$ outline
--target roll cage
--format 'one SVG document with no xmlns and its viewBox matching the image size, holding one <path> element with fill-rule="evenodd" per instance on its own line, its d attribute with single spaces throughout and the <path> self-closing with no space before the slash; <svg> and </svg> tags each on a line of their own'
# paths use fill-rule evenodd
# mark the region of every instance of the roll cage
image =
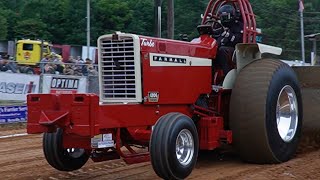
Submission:
<svg viewBox="0 0 320 180">
<path fill-rule="evenodd" d="M 254 14 L 250 3 L 249 0 L 210 0 L 201 23 L 203 26 L 207 20 L 209 14 L 212 14 L 213 17 L 217 18 L 217 12 L 220 7 L 226 4 L 232 4 L 235 8 L 238 14 L 239 21 L 240 21 L 244 24 L 243 31 L 243 43 L 256 43 L 256 36 L 258 33 L 256 29 L 256 23 L 255 16 Z"/>
</svg>

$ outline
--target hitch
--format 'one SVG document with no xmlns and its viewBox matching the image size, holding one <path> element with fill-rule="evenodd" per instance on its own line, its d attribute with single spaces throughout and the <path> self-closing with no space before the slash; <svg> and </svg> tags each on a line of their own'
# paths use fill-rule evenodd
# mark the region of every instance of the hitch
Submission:
<svg viewBox="0 0 320 180">
<path fill-rule="evenodd" d="M 84 137 L 93 136 L 100 133 L 94 128 L 98 126 L 98 122 L 99 100 L 97 95 L 91 94 L 29 94 L 27 99 L 28 107 L 28 114 L 27 131 L 29 134 L 33 134 L 47 132 L 55 132 L 57 128 L 63 129 L 66 134 L 72 134 Z"/>
<path fill-rule="evenodd" d="M 41 111 L 41 113 L 39 123 L 40 125 L 49 126 L 57 125 L 57 126 L 61 128 L 65 121 L 66 123 L 65 117 L 66 119 L 70 111 Z"/>
</svg>

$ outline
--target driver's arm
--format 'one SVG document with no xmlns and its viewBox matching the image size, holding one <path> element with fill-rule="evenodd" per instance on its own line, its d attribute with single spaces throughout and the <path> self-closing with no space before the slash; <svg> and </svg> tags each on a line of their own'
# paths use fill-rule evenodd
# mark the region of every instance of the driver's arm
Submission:
<svg viewBox="0 0 320 180">
<path fill-rule="evenodd" d="M 243 34 L 242 27 L 243 29 L 242 23 L 236 23 L 235 26 L 230 29 L 223 32 L 222 37 L 223 35 L 222 43 L 223 45 L 228 46 L 235 47 L 235 45 L 242 42 L 243 40 Z"/>
</svg>

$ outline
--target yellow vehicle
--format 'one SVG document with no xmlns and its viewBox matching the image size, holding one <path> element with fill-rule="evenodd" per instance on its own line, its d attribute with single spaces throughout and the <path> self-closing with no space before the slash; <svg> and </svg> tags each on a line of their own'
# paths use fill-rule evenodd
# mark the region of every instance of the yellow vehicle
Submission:
<svg viewBox="0 0 320 180">
<path fill-rule="evenodd" d="M 52 46 L 49 42 L 40 40 L 36 40 L 24 39 L 25 40 L 21 40 L 17 41 L 16 46 L 16 62 L 21 73 L 34 74 L 40 74 L 40 70 L 39 65 L 41 59 L 47 55 L 53 55 L 58 57 L 61 62 L 63 57 L 53 52 L 52 51 Z"/>
<path fill-rule="evenodd" d="M 18 65 L 29 65 L 34 66 L 38 64 L 45 55 L 50 54 L 51 54 L 51 49 L 52 45 L 49 43 L 44 41 L 38 40 L 19 40 L 18 42 L 17 40 L 16 51 L 16 61 Z"/>
</svg>

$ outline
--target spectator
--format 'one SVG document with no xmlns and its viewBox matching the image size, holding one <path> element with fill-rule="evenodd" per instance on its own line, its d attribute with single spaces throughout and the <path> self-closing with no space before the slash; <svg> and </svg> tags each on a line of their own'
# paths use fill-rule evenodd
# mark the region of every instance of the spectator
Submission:
<svg viewBox="0 0 320 180">
<path fill-rule="evenodd" d="M 45 67 L 48 62 L 49 62 L 50 56 L 48 54 L 40 61 L 40 65 L 39 65 L 41 73 L 45 73 Z"/>
<path fill-rule="evenodd" d="M 63 67 L 61 59 L 59 58 L 57 54 L 54 53 L 53 56 L 53 62 L 56 66 L 56 70 L 59 74 L 63 74 L 64 67 Z"/>
<path fill-rule="evenodd" d="M 74 58 L 72 57 L 74 56 L 69 56 L 69 57 L 68 61 L 73 62 L 75 62 Z"/>
<path fill-rule="evenodd" d="M 0 59 L 0 71 L 5 72 L 7 72 L 9 70 L 7 66 L 6 67 L 6 63 L 4 59 Z"/>
<path fill-rule="evenodd" d="M 70 56 L 68 61 L 66 62 L 65 67 L 63 71 L 63 74 L 68 75 L 74 75 L 75 65 L 74 66 L 75 60 L 73 60 L 72 56 Z"/>
<path fill-rule="evenodd" d="M 74 70 L 74 75 L 78 76 L 82 76 L 82 71 L 84 64 L 84 62 L 82 58 L 80 57 L 82 56 L 77 56 L 77 58 L 75 60 L 75 65 L 76 63 Z"/>
<path fill-rule="evenodd" d="M 91 76 L 98 76 L 98 72 L 91 63 L 89 66 L 88 64 L 88 75 Z"/>
<path fill-rule="evenodd" d="M 92 61 L 88 58 L 86 58 L 85 64 L 82 68 L 82 74 L 85 76 L 87 76 L 89 72 L 88 69 L 89 65 L 92 65 Z"/>
<path fill-rule="evenodd" d="M 77 56 L 76 63 L 78 64 L 82 64 L 86 62 L 82 59 L 82 57 L 81 56 Z"/>
<path fill-rule="evenodd" d="M 76 67 L 74 70 L 74 75 L 77 76 L 82 76 L 83 75 L 82 72 L 82 67 L 80 66 L 81 67 L 77 66 Z"/>
<path fill-rule="evenodd" d="M 0 71 L 4 72 L 8 72 L 17 73 L 17 69 L 16 65 L 12 62 L 11 63 L 8 59 L 12 58 L 10 56 L 6 56 L 2 59 L 0 59 Z"/>
<path fill-rule="evenodd" d="M 56 53 L 51 53 L 51 55 L 53 62 L 60 62 L 61 61 L 59 57 Z"/>
<path fill-rule="evenodd" d="M 44 69 L 44 73 L 49 74 L 55 74 L 56 72 L 57 67 L 54 63 L 52 57 L 53 56 L 49 56 L 48 62 L 45 64 Z"/>
</svg>

